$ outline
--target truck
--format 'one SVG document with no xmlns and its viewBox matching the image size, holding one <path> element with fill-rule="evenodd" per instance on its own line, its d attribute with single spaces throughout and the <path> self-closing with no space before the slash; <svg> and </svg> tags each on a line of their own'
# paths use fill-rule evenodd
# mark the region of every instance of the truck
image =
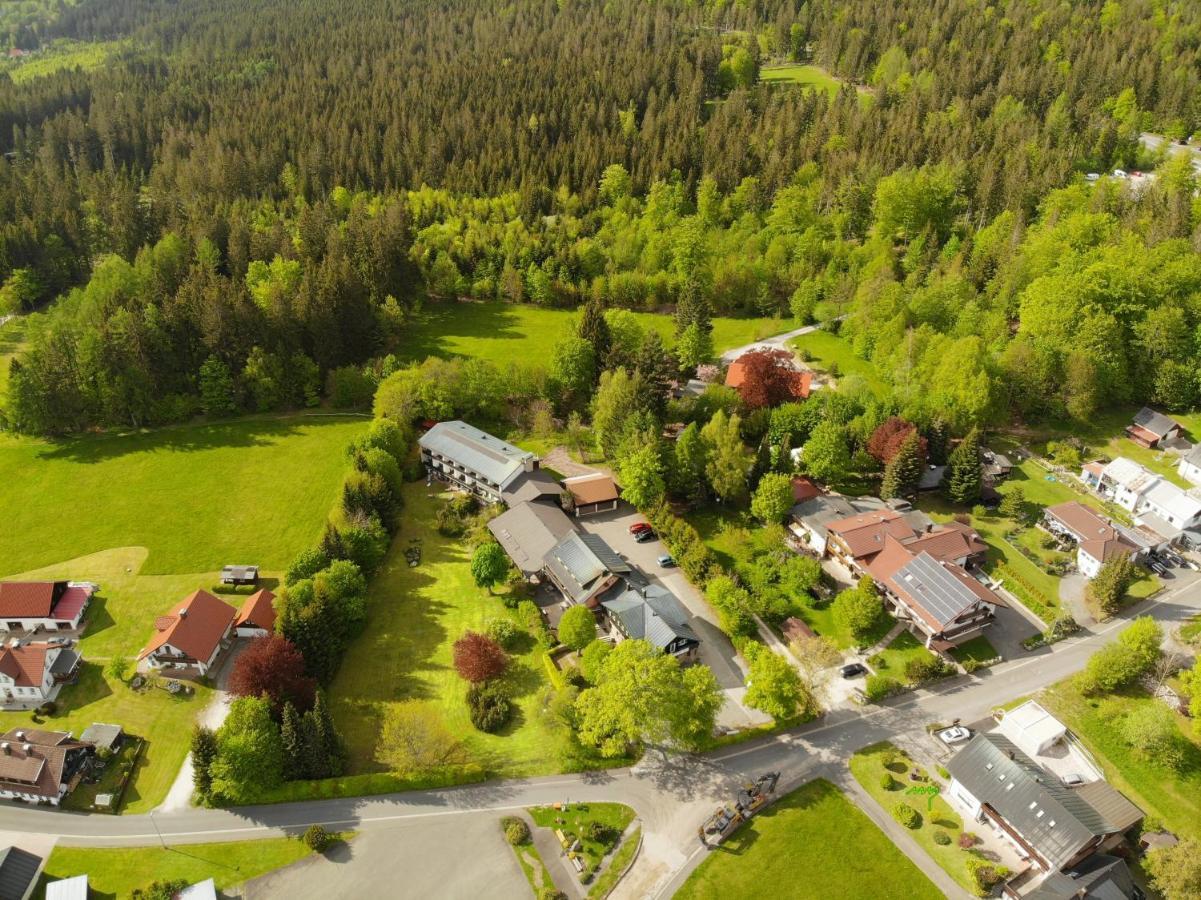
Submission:
<svg viewBox="0 0 1201 900">
<path fill-rule="evenodd" d="M 698 836 L 703 846 L 710 847 L 719 845 L 731 835 L 744 823 L 769 804 L 774 796 L 780 773 L 775 772 L 764 774 L 754 781 L 744 784 L 737 794 L 732 804 L 720 806 L 698 829 Z"/>
</svg>

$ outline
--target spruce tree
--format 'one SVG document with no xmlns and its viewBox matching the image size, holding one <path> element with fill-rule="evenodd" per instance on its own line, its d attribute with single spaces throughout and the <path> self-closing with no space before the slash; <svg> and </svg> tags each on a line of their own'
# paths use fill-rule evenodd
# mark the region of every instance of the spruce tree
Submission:
<svg viewBox="0 0 1201 900">
<path fill-rule="evenodd" d="M 921 478 L 923 463 L 921 453 L 920 438 L 916 429 L 912 429 L 903 441 L 895 455 L 885 468 L 881 490 L 881 497 L 887 499 L 898 497 L 910 497 L 915 495 Z"/>
<path fill-rule="evenodd" d="M 948 461 L 948 469 L 945 482 L 947 496 L 954 503 L 969 505 L 976 503 L 981 498 L 982 482 L 980 447 L 978 430 L 973 428 L 950 454 Z"/>
<path fill-rule="evenodd" d="M 327 759 L 328 777 L 342 774 L 345 769 L 347 756 L 345 744 L 332 719 L 323 692 L 318 690 L 314 706 L 310 713 L 314 720 L 316 732 L 324 755 Z"/>
<path fill-rule="evenodd" d="M 930 464 L 937 465 L 946 465 L 949 435 L 946 423 L 940 418 L 936 418 L 930 425 L 926 433 L 927 441 L 927 457 Z"/>
<path fill-rule="evenodd" d="M 589 343 L 593 349 L 595 360 L 604 360 L 611 349 L 612 339 L 608 325 L 604 317 L 603 306 L 599 299 L 594 298 L 584 307 L 577 331 L 578 336 Z"/>
<path fill-rule="evenodd" d="M 299 723 L 300 767 L 304 773 L 303 778 L 318 779 L 328 777 L 330 773 L 329 760 L 323 749 L 321 738 L 312 709 L 301 717 Z"/>
<path fill-rule="evenodd" d="M 281 726 L 281 738 L 283 747 L 285 763 L 285 777 L 289 780 L 297 780 L 309 777 L 304 770 L 304 761 L 301 742 L 302 740 L 300 716 L 291 701 L 284 703 Z"/>
<path fill-rule="evenodd" d="M 217 744 L 214 730 L 197 724 L 194 729 L 191 746 L 193 769 L 193 781 L 195 793 L 200 800 L 205 801 L 210 797 L 212 788 L 211 765 L 217 754 Z"/>
<path fill-rule="evenodd" d="M 645 385 L 650 405 L 660 419 L 665 414 L 671 380 L 678 369 L 678 363 L 665 346 L 661 336 L 656 332 L 652 331 L 644 338 L 638 351 L 634 371 L 641 376 Z"/>
</svg>

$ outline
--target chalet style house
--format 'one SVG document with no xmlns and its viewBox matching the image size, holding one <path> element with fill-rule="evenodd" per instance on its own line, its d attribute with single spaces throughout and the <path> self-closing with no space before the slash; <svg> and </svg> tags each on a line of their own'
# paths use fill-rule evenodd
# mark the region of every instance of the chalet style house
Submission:
<svg viewBox="0 0 1201 900">
<path fill-rule="evenodd" d="M 0 708 L 8 710 L 35 709 L 45 703 L 56 699 L 63 685 L 76 679 L 81 662 L 80 654 L 71 647 L 45 642 L 24 642 L 15 639 L 0 650 Z"/>
<path fill-rule="evenodd" d="M 0 630 L 10 632 L 59 631 L 71 631 L 79 629 L 95 589 L 95 585 L 63 581 L 43 582 L 0 582 Z"/>
<path fill-rule="evenodd" d="M 1129 556 L 1138 560 L 1155 544 L 1136 530 L 1117 525 L 1077 501 L 1069 501 L 1044 509 L 1043 523 L 1051 533 L 1067 539 L 1076 545 L 1076 568 L 1088 578 L 1094 578 L 1105 563 L 1119 556 Z"/>
<path fill-rule="evenodd" d="M 269 591 L 262 589 L 249 596 L 239 610 L 234 622 L 234 631 L 237 637 L 249 638 L 266 637 L 273 633 L 276 615 L 273 603 L 276 596 Z"/>
<path fill-rule="evenodd" d="M 1144 448 L 1156 449 L 1181 437 L 1183 429 L 1179 423 L 1169 417 L 1147 407 L 1143 407 L 1135 415 L 1132 422 L 1125 430 L 1130 439 Z"/>
<path fill-rule="evenodd" d="M 204 590 L 198 590 L 177 604 L 170 613 L 155 620 L 156 634 L 138 656 L 138 660 L 153 669 L 171 670 L 173 674 L 204 676 L 211 670 L 222 651 L 228 647 L 237 613 L 235 609 Z"/>
<path fill-rule="evenodd" d="M 74 739 L 67 733 L 27 729 L 13 729 L 0 736 L 0 799 L 15 799 L 41 804 L 58 805 L 63 797 L 72 789 L 94 753 L 94 747 L 89 743 Z"/>
</svg>

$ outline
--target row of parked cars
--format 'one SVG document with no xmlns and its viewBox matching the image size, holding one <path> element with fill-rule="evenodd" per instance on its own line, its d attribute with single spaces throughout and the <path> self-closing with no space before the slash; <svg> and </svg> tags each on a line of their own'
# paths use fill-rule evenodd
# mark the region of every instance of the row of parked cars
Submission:
<svg viewBox="0 0 1201 900">
<path fill-rule="evenodd" d="M 1196 562 L 1185 558 L 1170 549 L 1161 549 L 1148 555 L 1147 560 L 1148 567 L 1159 576 L 1171 577 L 1170 570 L 1174 568 L 1188 568 L 1196 571 L 1200 568 Z"/>
</svg>

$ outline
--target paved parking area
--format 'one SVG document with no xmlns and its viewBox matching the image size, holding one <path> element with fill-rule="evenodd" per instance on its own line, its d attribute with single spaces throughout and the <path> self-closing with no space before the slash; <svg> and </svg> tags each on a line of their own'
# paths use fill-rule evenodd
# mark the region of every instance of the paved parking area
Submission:
<svg viewBox="0 0 1201 900">
<path fill-rule="evenodd" d="M 718 716 L 718 724 L 732 729 L 770 722 L 769 717 L 759 711 L 742 706 L 742 698 L 745 693 L 745 670 L 729 639 L 716 624 L 716 615 L 698 591 L 678 568 L 662 569 L 656 558 L 668 551 L 659 539 L 640 544 L 627 531 L 630 525 L 643 519 L 634 508 L 623 502 L 616 511 L 578 518 L 577 524 L 586 532 L 599 535 L 614 550 L 640 569 L 653 582 L 661 585 L 673 593 L 693 615 L 690 624 L 701 639 L 699 660 L 713 671 L 728 701 Z"/>
</svg>

